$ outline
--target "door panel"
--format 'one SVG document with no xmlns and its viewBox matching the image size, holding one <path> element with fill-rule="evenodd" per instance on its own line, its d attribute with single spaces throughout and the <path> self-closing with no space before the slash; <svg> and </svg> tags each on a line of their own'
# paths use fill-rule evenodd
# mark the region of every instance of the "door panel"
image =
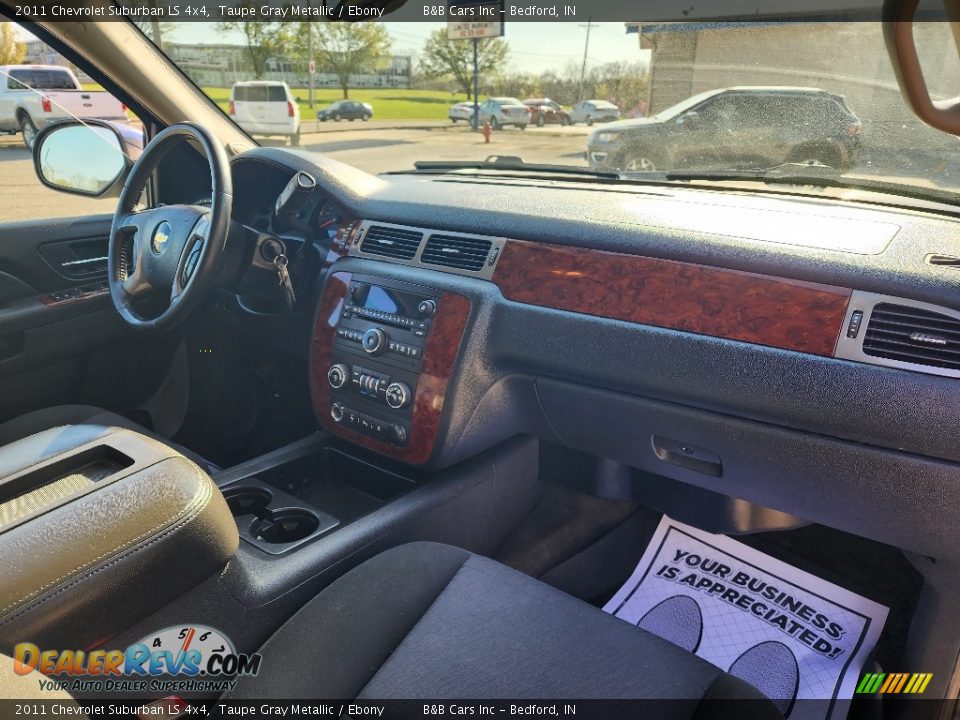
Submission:
<svg viewBox="0 0 960 720">
<path fill-rule="evenodd" d="M 115 312 L 106 289 L 106 249 L 111 220 L 110 215 L 71 220 L 7 223 L 0 225 L 0 422 L 32 410 L 56 404 L 89 403 L 120 411 L 129 410 L 147 398 L 160 383 L 175 341 L 171 336 L 150 337 L 130 332 Z M 90 377 L 109 378 L 109 382 L 91 383 Z"/>
</svg>

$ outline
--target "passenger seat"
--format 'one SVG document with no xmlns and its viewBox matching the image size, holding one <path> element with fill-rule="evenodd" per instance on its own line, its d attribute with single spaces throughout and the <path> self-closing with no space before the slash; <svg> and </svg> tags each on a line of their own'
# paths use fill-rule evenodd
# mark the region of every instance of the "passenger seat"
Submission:
<svg viewBox="0 0 960 720">
<path fill-rule="evenodd" d="M 260 650 L 263 657 L 258 677 L 241 678 L 231 698 L 490 699 L 670 699 L 648 707 L 650 717 L 677 718 L 738 717 L 783 718 L 779 711 L 752 686 L 671 643 L 503 565 L 455 547 L 423 542 L 392 548 L 357 567 L 323 590 L 274 634 Z"/>
</svg>

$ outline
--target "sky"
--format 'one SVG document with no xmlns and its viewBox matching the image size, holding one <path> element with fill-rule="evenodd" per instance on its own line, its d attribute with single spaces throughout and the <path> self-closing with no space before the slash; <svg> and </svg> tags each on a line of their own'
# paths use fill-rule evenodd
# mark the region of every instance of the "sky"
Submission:
<svg viewBox="0 0 960 720">
<path fill-rule="evenodd" d="M 563 70 L 569 62 L 574 62 L 579 66 L 582 61 L 586 36 L 585 23 L 561 22 L 532 22 L 512 23 L 506 22 L 505 37 L 510 47 L 510 69 L 538 74 L 548 69 Z M 623 22 L 593 23 L 588 50 L 588 65 L 593 66 L 615 61 L 644 61 L 650 53 L 639 50 L 639 40 L 636 34 L 627 35 Z M 394 52 L 417 54 L 421 50 L 428 35 L 435 29 L 446 27 L 446 23 L 384 22 L 392 38 Z M 226 36 L 217 29 L 216 25 L 207 23 L 181 23 L 174 31 L 171 38 L 174 42 L 195 43 L 242 42 L 242 36 L 238 32 L 234 37 Z"/>
</svg>

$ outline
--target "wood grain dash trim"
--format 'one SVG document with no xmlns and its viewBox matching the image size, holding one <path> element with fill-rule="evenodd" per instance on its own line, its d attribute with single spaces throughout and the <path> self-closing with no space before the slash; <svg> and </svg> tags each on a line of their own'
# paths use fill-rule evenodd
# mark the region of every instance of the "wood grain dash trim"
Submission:
<svg viewBox="0 0 960 720">
<path fill-rule="evenodd" d="M 851 293 L 850 289 L 675 261 L 604 251 L 522 241 L 507 242 L 492 278 L 507 299 L 522 303 L 826 356 L 833 356 Z"/>
</svg>

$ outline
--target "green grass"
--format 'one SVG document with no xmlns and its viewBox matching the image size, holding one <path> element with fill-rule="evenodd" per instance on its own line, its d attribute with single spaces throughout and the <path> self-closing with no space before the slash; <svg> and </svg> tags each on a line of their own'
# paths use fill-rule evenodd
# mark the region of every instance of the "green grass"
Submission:
<svg viewBox="0 0 960 720">
<path fill-rule="evenodd" d="M 373 108 L 374 119 L 397 120 L 447 120 L 449 106 L 467 98 L 462 92 L 452 96 L 450 92 L 401 89 L 358 89 L 349 91 L 350 99 L 370 104 Z M 312 112 L 307 103 L 309 91 L 303 88 L 293 88 L 292 92 L 299 100 L 302 120 L 311 120 L 315 118 L 316 111 L 342 98 L 342 90 L 325 88 L 315 90 L 315 104 Z M 203 91 L 226 112 L 229 99 L 230 88 L 202 87 Z"/>
<path fill-rule="evenodd" d="M 443 91 L 396 89 L 351 89 L 350 99 L 370 104 L 374 108 L 374 119 L 395 120 L 447 120 L 449 106 L 467 99 L 464 93 L 453 94 Z M 315 119 L 316 111 L 343 97 L 339 89 L 324 88 L 315 90 L 315 102 L 313 110 L 309 109 L 307 101 L 309 92 L 307 88 L 292 88 L 293 95 L 298 99 L 303 121 Z M 227 113 L 230 91 L 229 87 L 208 87 L 201 88 L 223 111 Z M 98 84 L 88 83 L 82 86 L 88 90 L 98 90 L 102 89 Z"/>
</svg>

